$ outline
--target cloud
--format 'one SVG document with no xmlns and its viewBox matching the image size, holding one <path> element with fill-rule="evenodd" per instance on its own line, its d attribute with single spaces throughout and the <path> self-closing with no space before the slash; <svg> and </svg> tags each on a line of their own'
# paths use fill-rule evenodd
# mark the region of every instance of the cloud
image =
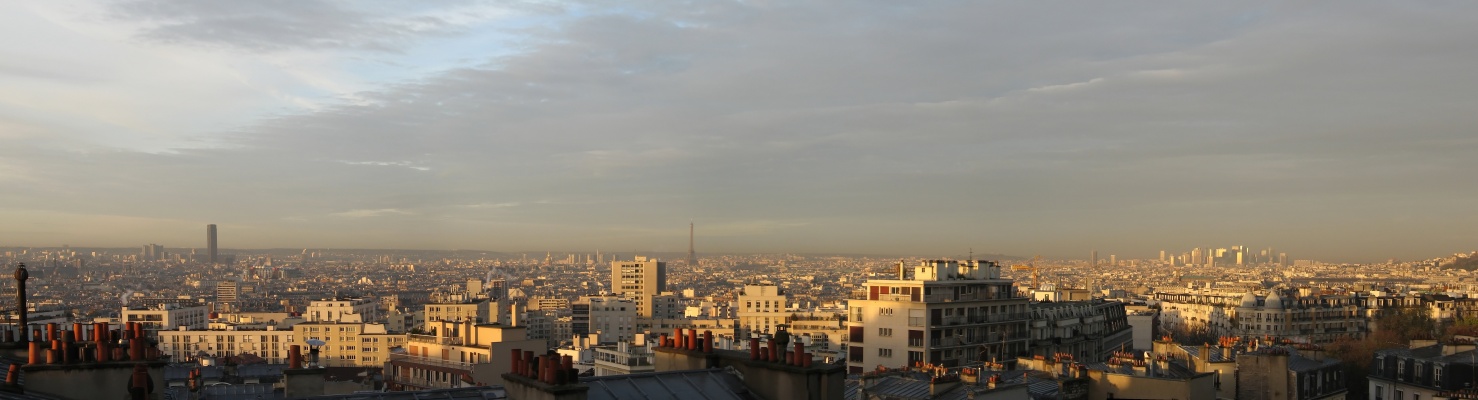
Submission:
<svg viewBox="0 0 1478 400">
<path fill-rule="evenodd" d="M 1332 259 L 1406 257 L 1463 250 L 1459 233 L 1476 221 L 1456 205 L 1478 193 L 1455 183 L 1470 179 L 1475 80 L 1465 79 L 1478 57 L 1460 50 L 1474 33 L 1472 6 L 1354 4 L 1330 9 L 1302 5 L 1082 6 L 1069 12 L 1039 3 L 705 3 L 698 6 L 640 2 L 613 9 L 595 2 L 515 8 L 516 19 L 474 3 L 432 3 L 404 12 L 392 5 L 294 2 L 264 7 L 204 2 L 173 9 L 160 2 L 124 2 L 112 12 L 142 20 L 142 28 L 94 34 L 148 38 L 146 48 L 236 77 L 260 103 L 216 103 L 239 97 L 231 90 L 191 93 L 169 83 L 168 74 L 109 76 L 131 84 L 95 97 L 79 82 L 70 96 L 44 101 L 49 86 L 22 86 L 25 96 L 0 94 L 0 126 L 30 127 L 0 136 L 9 145 L 0 166 L 33 183 L 0 195 L 9 208 L 237 222 L 278 221 L 295 234 L 252 238 L 262 246 L 362 243 L 356 246 L 643 248 L 686 239 L 681 225 L 692 217 L 725 240 L 709 246 L 726 250 L 875 251 L 953 254 L 961 247 L 1003 253 L 1076 255 L 1091 247 L 1126 254 L 1226 242 L 1263 243 Z M 201 142 L 101 138 L 74 132 L 113 132 L 77 121 L 140 132 L 199 132 Z M 151 118 L 131 122 L 126 94 L 156 86 L 176 100 L 151 106 Z M 24 64 L 9 85 L 81 78 L 36 75 L 45 68 Z M 1373 232 L 1389 243 L 1350 250 L 1343 245 Z M 155 66 L 119 56 L 120 70 Z M 142 141 L 169 151 L 142 152 L 130 147 Z M 247 119 L 231 124 L 207 110 Z M 372 216 L 412 222 L 389 227 Z M 192 83 L 222 84 L 213 74 Z M 199 114 L 200 125 L 177 123 Z"/>
<path fill-rule="evenodd" d="M 377 217 L 391 215 L 409 215 L 413 213 L 396 209 L 359 209 L 330 214 L 333 216 L 351 218 L 364 218 Z"/>
<path fill-rule="evenodd" d="M 399 51 L 423 37 L 454 34 L 468 25 L 490 18 L 507 14 L 506 9 L 496 11 L 484 6 L 469 10 L 459 1 L 418 2 L 416 6 L 461 9 L 462 13 L 428 12 L 415 9 L 381 10 L 373 3 L 346 3 L 317 0 L 267 1 L 263 2 L 207 1 L 131 0 L 113 4 L 111 10 L 117 19 L 148 22 L 148 26 L 138 34 L 141 38 L 166 43 L 182 43 L 229 47 L 262 52 L 302 49 L 314 50 L 333 49 Z"/>
</svg>

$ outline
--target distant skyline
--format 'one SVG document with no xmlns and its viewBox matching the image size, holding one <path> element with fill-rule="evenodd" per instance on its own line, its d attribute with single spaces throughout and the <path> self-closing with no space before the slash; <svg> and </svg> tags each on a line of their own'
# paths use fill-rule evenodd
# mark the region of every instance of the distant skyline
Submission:
<svg viewBox="0 0 1478 400">
<path fill-rule="evenodd" d="M 1086 260 L 1090 251 L 1136 258 L 1210 245 L 1273 246 L 1295 258 L 1342 262 L 1425 259 L 1478 249 L 1478 213 L 1472 212 L 1478 117 L 1478 57 L 1468 40 L 1478 36 L 1478 4 L 1466 2 L 1219 3 L 835 2 L 416 2 L 61 0 L 0 5 L 0 74 L 0 226 L 0 246 L 204 246 L 202 226 L 217 223 L 221 248 L 471 248 L 491 250 L 576 248 L 685 253 L 688 220 L 696 223 L 696 253 L 964 254 L 963 250 Z"/>
</svg>

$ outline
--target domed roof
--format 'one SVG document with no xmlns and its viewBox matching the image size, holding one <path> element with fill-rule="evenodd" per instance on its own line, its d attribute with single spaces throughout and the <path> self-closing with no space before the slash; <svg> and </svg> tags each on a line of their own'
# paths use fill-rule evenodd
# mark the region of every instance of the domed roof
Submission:
<svg viewBox="0 0 1478 400">
<path fill-rule="evenodd" d="M 1282 309 L 1283 305 L 1282 300 L 1277 291 L 1276 290 L 1271 292 L 1265 300 L 1265 307 L 1269 309 Z"/>
<path fill-rule="evenodd" d="M 1258 299 L 1252 292 L 1248 292 L 1243 295 L 1240 307 L 1250 308 L 1254 308 L 1258 307 Z"/>
</svg>

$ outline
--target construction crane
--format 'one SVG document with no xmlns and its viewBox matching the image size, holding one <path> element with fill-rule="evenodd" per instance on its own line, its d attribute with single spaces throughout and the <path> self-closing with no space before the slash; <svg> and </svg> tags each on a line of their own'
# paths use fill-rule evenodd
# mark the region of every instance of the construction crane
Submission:
<svg viewBox="0 0 1478 400">
<path fill-rule="evenodd" d="M 1031 271 L 1031 289 L 1039 289 L 1038 284 L 1039 274 L 1038 269 L 1035 265 L 1035 262 L 1041 260 L 1042 256 L 1037 255 L 1025 264 L 1018 264 L 1011 267 L 1011 271 Z"/>
</svg>

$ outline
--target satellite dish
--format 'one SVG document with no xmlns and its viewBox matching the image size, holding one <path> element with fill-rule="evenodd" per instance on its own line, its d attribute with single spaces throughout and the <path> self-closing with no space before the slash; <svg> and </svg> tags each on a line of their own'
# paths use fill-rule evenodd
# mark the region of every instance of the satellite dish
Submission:
<svg viewBox="0 0 1478 400">
<path fill-rule="evenodd" d="M 305 342 L 310 346 L 317 347 L 322 346 L 326 344 L 327 343 L 322 340 L 318 339 L 310 339 Z"/>
</svg>

